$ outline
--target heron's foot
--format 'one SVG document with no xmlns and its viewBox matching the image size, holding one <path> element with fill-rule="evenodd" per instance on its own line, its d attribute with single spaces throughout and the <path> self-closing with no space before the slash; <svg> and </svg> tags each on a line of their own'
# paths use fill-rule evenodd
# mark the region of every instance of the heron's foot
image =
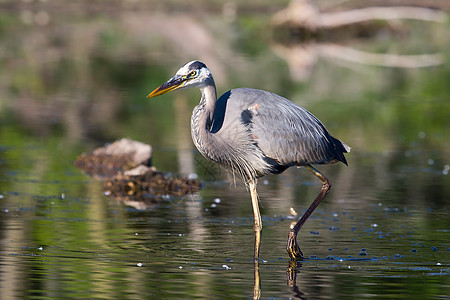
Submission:
<svg viewBox="0 0 450 300">
<path fill-rule="evenodd" d="M 296 261 L 303 259 L 303 254 L 300 249 L 297 243 L 296 239 L 297 235 L 295 232 L 296 231 L 291 230 L 289 233 L 287 245 L 287 247 L 286 249 L 291 259 L 291 260 Z"/>
</svg>

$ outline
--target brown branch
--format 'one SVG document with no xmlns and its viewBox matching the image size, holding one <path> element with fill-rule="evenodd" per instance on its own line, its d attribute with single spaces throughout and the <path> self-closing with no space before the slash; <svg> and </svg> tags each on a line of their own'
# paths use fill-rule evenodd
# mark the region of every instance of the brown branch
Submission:
<svg viewBox="0 0 450 300">
<path fill-rule="evenodd" d="M 366 8 L 340 12 L 320 14 L 318 19 L 316 21 L 316 26 L 323 28 L 330 28 L 375 20 L 387 20 L 408 19 L 433 22 L 444 23 L 448 17 L 444 12 L 425 8 L 409 7 L 369 7 L 371 8 Z"/>
<path fill-rule="evenodd" d="M 430 67 L 439 65 L 443 63 L 444 59 L 441 54 L 404 55 L 386 54 L 382 54 L 367 52 L 334 44 L 328 44 L 319 46 L 320 54 L 325 57 L 335 58 L 361 64 L 382 66 L 389 67 L 412 68 Z"/>
<path fill-rule="evenodd" d="M 312 29 L 317 29 L 332 28 L 369 21 L 378 20 L 388 20 L 409 19 L 442 23 L 446 22 L 447 18 L 447 14 L 441 11 L 426 8 L 410 7 L 371 7 L 346 11 L 329 13 L 321 13 L 315 5 L 310 0 L 293 0 L 287 8 L 275 14 L 271 21 L 274 26 L 286 25 L 304 27 Z"/>
</svg>

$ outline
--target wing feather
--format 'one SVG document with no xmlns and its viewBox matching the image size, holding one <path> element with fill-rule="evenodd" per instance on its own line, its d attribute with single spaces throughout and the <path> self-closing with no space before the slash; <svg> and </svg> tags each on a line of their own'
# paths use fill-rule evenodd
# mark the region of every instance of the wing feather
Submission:
<svg viewBox="0 0 450 300">
<path fill-rule="evenodd" d="M 251 136 L 265 155 L 270 158 L 275 160 L 280 164 L 286 166 L 312 164 L 322 164 L 337 160 L 347 163 L 344 154 L 350 150 L 344 143 L 332 137 L 318 119 L 304 108 L 278 95 L 266 91 L 243 88 L 230 90 L 227 101 L 227 114 L 224 119 L 224 126 L 231 122 L 235 122 L 236 112 L 241 112 L 241 121 L 247 126 Z"/>
</svg>

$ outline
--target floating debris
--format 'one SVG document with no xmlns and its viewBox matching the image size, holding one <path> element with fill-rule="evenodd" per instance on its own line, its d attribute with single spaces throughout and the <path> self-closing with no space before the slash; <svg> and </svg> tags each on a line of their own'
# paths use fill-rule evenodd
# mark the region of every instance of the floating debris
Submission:
<svg viewBox="0 0 450 300">
<path fill-rule="evenodd" d="M 140 142 L 124 138 L 113 143 L 97 149 L 89 153 L 82 153 L 73 164 L 88 174 L 103 179 L 104 183 L 103 187 L 105 196 L 111 196 L 127 205 L 140 209 L 146 209 L 169 196 L 182 196 L 195 193 L 199 191 L 200 186 L 197 176 L 190 176 L 187 178 L 174 178 L 166 176 L 163 172 L 159 171 L 154 167 L 150 167 L 152 150 L 151 146 Z M 66 197 L 63 193 L 61 196 Z"/>
<path fill-rule="evenodd" d="M 89 175 L 103 177 L 109 177 L 134 168 L 140 165 L 149 166 L 151 165 L 151 159 L 152 149 L 150 145 L 129 139 L 124 138 L 113 143 L 97 149 L 89 153 L 84 153 L 79 156 L 74 163 L 76 167 L 84 171 Z"/>
<path fill-rule="evenodd" d="M 290 207 L 289 211 L 290 209 L 290 214 L 293 216 L 297 216 L 297 213 L 293 207 Z"/>
<path fill-rule="evenodd" d="M 198 180 L 185 178 L 169 178 L 155 168 L 151 167 L 140 166 L 134 169 L 112 177 L 105 179 L 104 184 L 104 190 L 106 195 L 110 195 L 117 198 L 130 198 L 128 197 L 138 198 L 161 197 L 164 195 L 169 195 L 182 196 L 198 192 L 200 187 Z"/>
</svg>

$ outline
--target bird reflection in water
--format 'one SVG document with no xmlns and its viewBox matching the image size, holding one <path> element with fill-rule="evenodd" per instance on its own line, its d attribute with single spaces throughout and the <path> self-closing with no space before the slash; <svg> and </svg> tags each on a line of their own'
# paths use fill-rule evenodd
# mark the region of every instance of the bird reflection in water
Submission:
<svg viewBox="0 0 450 300">
<path fill-rule="evenodd" d="M 300 271 L 302 265 L 300 262 L 291 260 L 290 262 L 289 260 L 289 265 L 286 272 L 287 280 L 287 284 L 290 289 L 294 292 L 294 297 L 302 299 L 306 299 L 303 292 L 301 292 L 298 286 L 296 281 L 297 279 L 297 275 Z"/>
<path fill-rule="evenodd" d="M 304 294 L 299 288 L 297 284 L 297 274 L 299 273 L 302 266 L 301 262 L 294 260 L 290 260 L 286 272 L 287 280 L 287 284 L 290 289 L 294 292 L 294 297 L 301 299 L 307 299 Z M 254 276 L 253 295 L 253 299 L 260 299 L 261 295 L 261 283 L 260 274 L 259 263 L 260 262 L 256 261 L 254 267 Z"/>
</svg>

